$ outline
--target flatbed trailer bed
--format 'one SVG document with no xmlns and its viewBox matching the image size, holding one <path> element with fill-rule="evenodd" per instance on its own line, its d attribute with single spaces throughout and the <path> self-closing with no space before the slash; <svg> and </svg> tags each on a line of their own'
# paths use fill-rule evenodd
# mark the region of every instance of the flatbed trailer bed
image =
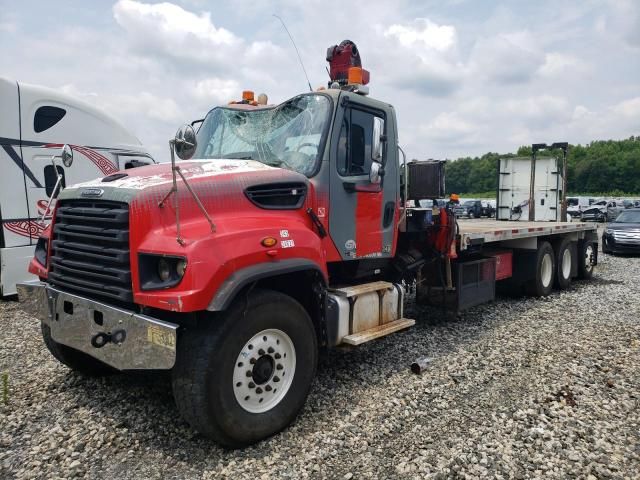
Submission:
<svg viewBox="0 0 640 480">
<path fill-rule="evenodd" d="M 565 234 L 575 232 L 592 232 L 597 233 L 597 226 L 585 223 L 561 222 L 544 222 L 479 220 L 458 220 L 460 244 L 460 250 L 465 250 L 470 246 L 536 237 Z"/>
</svg>

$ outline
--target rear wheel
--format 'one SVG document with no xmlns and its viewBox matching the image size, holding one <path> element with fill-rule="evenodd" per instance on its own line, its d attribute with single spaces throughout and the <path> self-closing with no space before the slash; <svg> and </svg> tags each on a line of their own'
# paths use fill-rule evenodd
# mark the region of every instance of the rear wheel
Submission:
<svg viewBox="0 0 640 480">
<path fill-rule="evenodd" d="M 542 241 L 539 245 L 534 259 L 535 263 L 534 273 L 534 277 L 525 284 L 525 290 L 528 295 L 540 297 L 549 295 L 552 289 L 555 269 L 555 263 L 554 252 L 548 241 Z"/>
<path fill-rule="evenodd" d="M 67 346 L 61 344 L 52 339 L 50 326 L 42 323 L 41 328 L 43 339 L 46 346 L 49 351 L 58 361 L 74 371 L 85 376 L 96 377 L 112 374 L 117 372 L 117 370 L 84 353 Z"/>
<path fill-rule="evenodd" d="M 573 258 L 573 251 L 571 247 L 571 242 L 568 238 L 564 238 L 555 245 L 555 261 L 556 265 L 555 282 L 556 287 L 560 289 L 565 289 L 569 287 L 571 283 L 571 277 Z"/>
<path fill-rule="evenodd" d="M 578 243 L 578 277 L 582 279 L 589 279 L 592 277 L 594 269 L 594 265 L 596 258 L 596 245 L 590 240 L 585 240 Z"/>
<path fill-rule="evenodd" d="M 305 309 L 295 300 L 283 294 L 267 290 L 254 290 L 246 302 L 243 297 L 218 319 L 210 319 L 209 324 L 201 328 L 184 331 L 179 338 L 176 363 L 173 372 L 173 391 L 177 406 L 183 417 L 194 429 L 228 447 L 241 447 L 258 441 L 279 432 L 293 421 L 304 404 L 315 372 L 317 360 L 317 342 L 313 324 Z"/>
</svg>

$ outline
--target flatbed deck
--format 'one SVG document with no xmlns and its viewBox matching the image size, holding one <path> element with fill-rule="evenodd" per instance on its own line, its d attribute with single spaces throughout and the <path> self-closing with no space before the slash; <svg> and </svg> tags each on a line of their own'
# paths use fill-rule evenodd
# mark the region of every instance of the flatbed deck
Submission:
<svg viewBox="0 0 640 480">
<path fill-rule="evenodd" d="M 541 222 L 519 221 L 508 221 L 486 220 L 481 219 L 475 220 L 468 220 L 458 219 L 459 229 L 460 249 L 465 251 L 469 246 L 502 241 L 574 232 L 597 231 L 597 225 L 575 222 Z"/>
</svg>

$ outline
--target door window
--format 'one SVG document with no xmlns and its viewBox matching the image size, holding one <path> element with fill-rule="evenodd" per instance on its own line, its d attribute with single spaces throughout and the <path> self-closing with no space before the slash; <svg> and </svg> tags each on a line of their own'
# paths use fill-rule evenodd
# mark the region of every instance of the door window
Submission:
<svg viewBox="0 0 640 480">
<path fill-rule="evenodd" d="M 337 162 L 338 173 L 343 176 L 359 176 L 368 175 L 371 167 L 373 152 L 374 119 L 377 118 L 383 119 L 383 115 L 354 108 L 347 108 L 343 120 L 338 141 Z"/>
</svg>

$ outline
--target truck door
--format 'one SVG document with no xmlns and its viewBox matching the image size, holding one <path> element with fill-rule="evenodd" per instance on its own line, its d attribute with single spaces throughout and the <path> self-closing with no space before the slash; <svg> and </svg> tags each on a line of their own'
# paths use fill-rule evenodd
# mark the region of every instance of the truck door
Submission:
<svg viewBox="0 0 640 480">
<path fill-rule="evenodd" d="M 29 178 L 25 178 L 25 166 L 23 160 L 20 130 L 20 118 L 19 89 L 17 83 L 0 78 L 0 130 L 0 194 L 0 248 L 30 245 L 31 239 L 29 224 L 29 215 L 25 181 L 30 182 Z"/>
<path fill-rule="evenodd" d="M 370 183 L 370 173 L 373 160 L 372 149 L 374 142 L 374 132 L 382 132 L 386 138 L 395 138 L 395 125 L 392 118 L 388 118 L 385 112 L 368 106 L 365 99 L 357 95 L 344 93 L 341 97 L 333 138 L 331 156 L 329 230 L 332 239 L 343 260 L 366 258 L 387 258 L 392 256 L 395 246 L 395 218 L 398 206 L 398 192 L 397 151 L 385 143 L 383 150 L 383 161 L 385 173 L 380 184 Z"/>
<path fill-rule="evenodd" d="M 41 97 L 39 91 L 25 88 L 20 97 L 21 115 L 22 149 L 25 169 L 27 198 L 29 207 L 30 227 L 32 234 L 32 242 L 35 243 L 44 227 L 40 220 L 47 207 L 49 197 L 53 193 L 59 173 L 62 177 L 62 188 L 71 183 L 67 170 L 58 159 L 55 169 L 50 157 L 60 154 L 60 145 L 51 143 L 59 137 L 60 126 L 65 120 L 68 113 L 66 105 L 50 100 L 46 100 Z"/>
</svg>

